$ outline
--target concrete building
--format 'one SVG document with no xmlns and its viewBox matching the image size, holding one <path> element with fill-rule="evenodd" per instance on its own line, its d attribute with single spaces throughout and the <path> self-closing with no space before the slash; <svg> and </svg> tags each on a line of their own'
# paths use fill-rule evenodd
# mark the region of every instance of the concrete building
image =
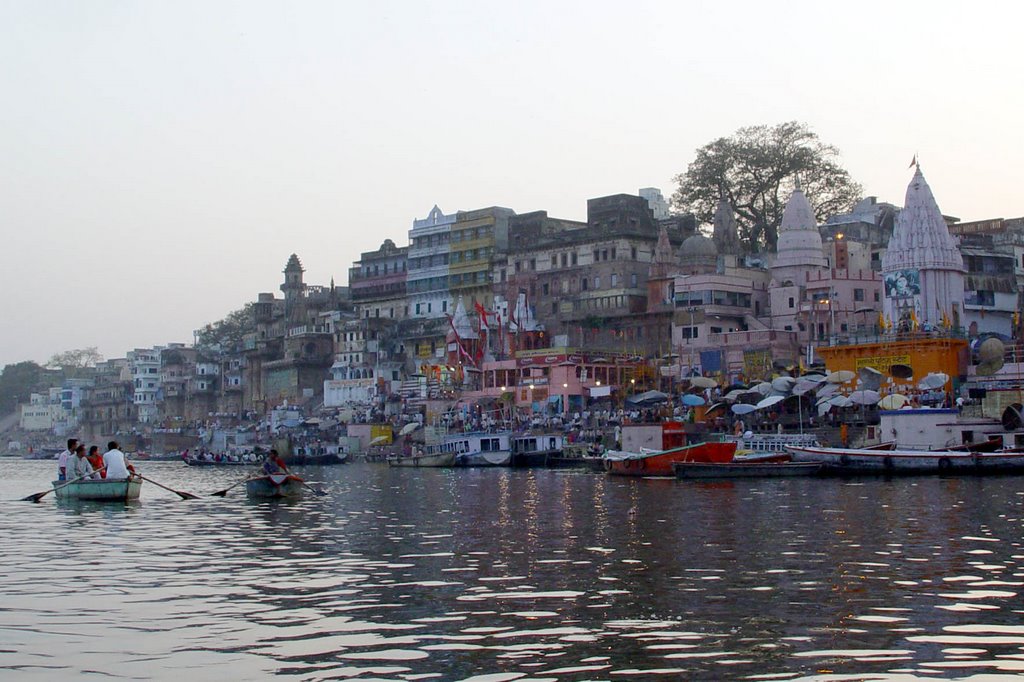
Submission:
<svg viewBox="0 0 1024 682">
<path fill-rule="evenodd" d="M 451 229 L 456 220 L 456 214 L 446 215 L 435 205 L 425 219 L 415 219 L 409 237 L 407 276 L 408 316 L 414 318 L 439 318 L 451 312 L 452 306 L 449 289 L 449 265 Z"/>
<path fill-rule="evenodd" d="M 647 187 L 649 188 L 642 188 L 638 191 L 638 195 L 646 200 L 654 219 L 659 221 L 670 217 L 670 212 L 669 205 L 659 188 Z"/>
<path fill-rule="evenodd" d="M 489 310 L 493 307 L 492 262 L 509 248 L 509 219 L 516 214 L 509 208 L 491 207 L 471 211 L 461 211 L 456 214 L 456 221 L 451 226 L 450 236 L 449 277 L 450 301 L 455 302 L 461 297 L 467 306 L 471 307 L 478 303 Z"/>
<path fill-rule="evenodd" d="M 397 320 L 408 317 L 407 285 L 406 281 L 408 247 L 397 247 L 391 239 L 385 239 L 378 250 L 362 253 L 359 261 L 354 262 L 349 272 L 349 288 L 352 301 L 359 316 L 365 318 L 383 318 Z"/>
<path fill-rule="evenodd" d="M 151 348 L 143 349 L 135 349 L 127 353 L 127 358 L 132 376 L 133 388 L 133 401 L 138 422 L 145 424 L 154 423 L 159 420 L 160 408 L 159 403 L 162 385 L 160 374 L 162 345 Z"/>
</svg>

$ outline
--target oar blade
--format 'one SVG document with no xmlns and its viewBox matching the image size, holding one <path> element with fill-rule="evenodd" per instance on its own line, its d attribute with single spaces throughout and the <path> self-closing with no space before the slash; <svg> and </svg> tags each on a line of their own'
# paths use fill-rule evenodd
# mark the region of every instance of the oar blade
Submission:
<svg viewBox="0 0 1024 682">
<path fill-rule="evenodd" d="M 210 496 L 226 497 L 226 495 L 228 491 L 228 489 L 224 489 L 224 490 L 217 491 L 211 494 Z"/>
<path fill-rule="evenodd" d="M 43 491 L 45 492 L 35 493 L 25 497 L 20 501 L 30 501 L 36 503 L 40 502 L 43 497 L 51 491 Z"/>
<path fill-rule="evenodd" d="M 184 500 L 200 499 L 199 496 L 188 492 L 180 491 L 176 491 L 179 496 Z"/>
</svg>

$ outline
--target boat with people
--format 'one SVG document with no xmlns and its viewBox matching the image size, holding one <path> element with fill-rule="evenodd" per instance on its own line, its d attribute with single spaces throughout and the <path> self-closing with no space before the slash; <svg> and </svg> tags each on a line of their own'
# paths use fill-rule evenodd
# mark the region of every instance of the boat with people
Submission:
<svg viewBox="0 0 1024 682">
<path fill-rule="evenodd" d="M 137 476 L 132 476 L 126 479 L 87 479 L 69 482 L 57 480 L 52 482 L 55 497 L 59 500 L 116 501 L 121 502 L 138 499 L 140 496 L 143 479 Z"/>
<path fill-rule="evenodd" d="M 206 456 L 201 455 L 189 456 L 183 458 L 184 463 L 189 466 L 245 466 L 259 464 L 262 460 L 259 456 L 253 455 L 247 459 L 245 456 L 213 455 L 208 453 Z"/>
<path fill-rule="evenodd" d="M 247 480 L 245 483 L 247 496 L 251 498 L 292 498 L 300 496 L 303 491 L 302 480 L 296 476 L 284 473 L 277 473 Z"/>
<path fill-rule="evenodd" d="M 712 462 L 723 463 L 732 461 L 736 451 L 736 443 L 730 442 L 708 441 L 660 451 L 643 449 L 639 452 L 608 451 L 604 456 L 604 467 L 608 474 L 634 476 L 675 476 L 673 464 L 679 462 Z"/>
<path fill-rule="evenodd" d="M 822 462 L 824 472 L 843 474 L 921 474 L 936 473 L 945 474 L 960 473 L 967 474 L 1024 472 L 1024 452 L 1016 450 L 982 451 L 963 449 L 925 450 L 810 447 L 788 446 L 794 462 Z"/>
<path fill-rule="evenodd" d="M 600 446 L 594 443 L 576 442 L 578 443 L 567 443 L 559 453 L 548 455 L 545 463 L 548 468 L 579 468 L 597 472 L 604 472 L 603 451 Z"/>
<path fill-rule="evenodd" d="M 559 456 L 565 446 L 565 436 L 561 434 L 547 433 L 522 433 L 511 437 L 511 466 L 519 467 L 548 466 L 549 459 Z"/>
</svg>

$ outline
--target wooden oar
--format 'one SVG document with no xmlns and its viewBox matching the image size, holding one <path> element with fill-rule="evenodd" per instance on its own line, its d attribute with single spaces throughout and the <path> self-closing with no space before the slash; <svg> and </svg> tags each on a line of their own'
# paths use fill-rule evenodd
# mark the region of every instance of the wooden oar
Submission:
<svg viewBox="0 0 1024 682">
<path fill-rule="evenodd" d="M 227 488 L 223 490 L 217 491 L 211 494 L 211 496 L 216 496 L 225 497 L 227 492 L 232 489 L 238 486 L 251 480 L 256 480 L 262 477 L 255 477 L 247 476 L 246 478 L 239 481 L 235 483 Z"/>
<path fill-rule="evenodd" d="M 71 484 L 82 480 L 91 476 L 93 473 L 98 473 L 106 468 L 102 467 L 89 474 L 86 474 L 43 492 L 33 494 L 23 498 L 22 501 L 31 501 L 37 503 L 47 494 L 63 488 Z"/>
<path fill-rule="evenodd" d="M 296 475 L 290 474 L 292 479 L 292 480 L 296 480 L 302 484 L 305 487 L 313 492 L 319 496 L 324 496 L 328 494 L 325 491 L 315 488 L 308 484 L 302 479 Z"/>
<path fill-rule="evenodd" d="M 136 473 L 133 475 L 156 486 L 179 495 L 183 500 L 200 499 L 197 495 L 191 493 L 179 491 L 173 489 L 163 485 L 153 480 L 143 476 L 140 474 Z"/>
</svg>

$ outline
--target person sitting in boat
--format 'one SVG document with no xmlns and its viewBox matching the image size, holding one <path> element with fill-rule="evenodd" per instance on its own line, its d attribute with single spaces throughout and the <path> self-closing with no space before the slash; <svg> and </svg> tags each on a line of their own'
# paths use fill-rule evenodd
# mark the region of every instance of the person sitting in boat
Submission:
<svg viewBox="0 0 1024 682">
<path fill-rule="evenodd" d="M 61 481 L 67 480 L 67 469 L 70 464 L 77 446 L 77 439 L 72 438 L 67 440 L 67 447 L 65 451 L 61 452 L 58 456 L 58 480 Z"/>
<path fill-rule="evenodd" d="M 283 473 L 290 473 L 284 461 L 276 450 L 277 449 L 271 449 L 263 464 L 264 473 L 268 475 Z"/>
<path fill-rule="evenodd" d="M 67 476 L 68 480 L 98 478 L 92 466 L 87 458 L 86 445 L 76 445 L 74 456 L 69 461 L 67 469 Z"/>
<path fill-rule="evenodd" d="M 106 472 L 104 468 L 102 455 L 99 452 L 98 446 L 94 445 L 89 447 L 88 451 L 87 458 L 95 473 L 97 474 L 92 478 L 106 478 Z"/>
<path fill-rule="evenodd" d="M 103 462 L 106 469 L 106 479 L 125 479 L 129 478 L 131 473 L 125 458 L 125 454 L 119 449 L 119 444 L 115 441 L 108 442 L 108 450 L 103 456 Z"/>
</svg>

